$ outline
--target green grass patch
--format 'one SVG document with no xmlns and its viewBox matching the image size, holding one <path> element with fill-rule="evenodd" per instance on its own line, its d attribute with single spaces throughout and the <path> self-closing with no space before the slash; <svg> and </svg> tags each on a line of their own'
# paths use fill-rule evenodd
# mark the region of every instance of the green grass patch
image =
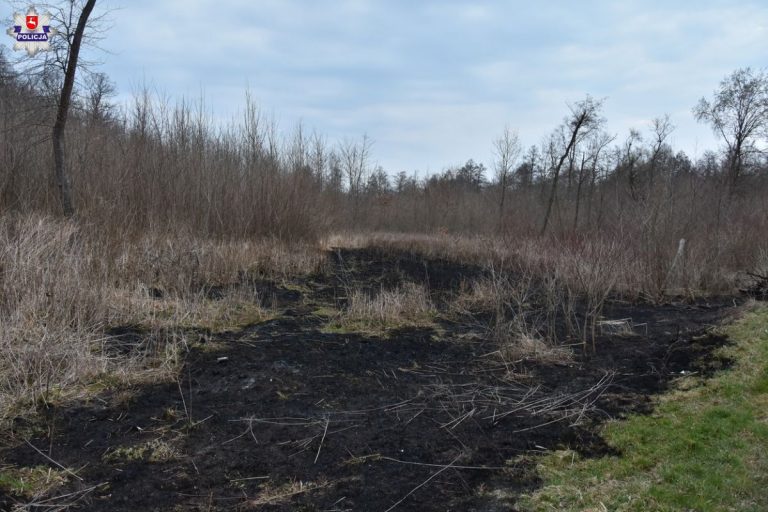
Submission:
<svg viewBox="0 0 768 512">
<path fill-rule="evenodd" d="M 67 475 L 63 471 L 44 466 L 18 468 L 12 467 L 0 468 L 0 490 L 12 496 L 21 497 L 31 497 L 44 495 L 59 487 L 67 482 Z"/>
<path fill-rule="evenodd" d="M 671 391 L 659 398 L 654 413 L 648 416 L 634 416 L 605 426 L 604 435 L 608 443 L 619 450 L 622 456 L 580 460 L 573 452 L 556 452 L 541 459 L 538 469 L 544 481 L 544 487 L 522 499 L 520 509 L 536 511 L 768 511 L 768 307 L 759 306 L 722 330 L 735 344 L 720 350 L 722 355 L 735 361 L 734 367 L 709 379 L 693 376 L 680 378 Z"/>
<path fill-rule="evenodd" d="M 196 328 L 203 328 L 215 333 L 233 330 L 237 330 L 274 318 L 274 313 L 266 311 L 257 303 L 241 301 L 205 301 L 198 307 L 198 317 L 179 323 L 181 327 Z"/>
<path fill-rule="evenodd" d="M 319 306 L 312 311 L 312 315 L 318 317 L 328 319 L 336 316 L 340 314 L 339 310 L 331 307 L 325 306 Z"/>
</svg>

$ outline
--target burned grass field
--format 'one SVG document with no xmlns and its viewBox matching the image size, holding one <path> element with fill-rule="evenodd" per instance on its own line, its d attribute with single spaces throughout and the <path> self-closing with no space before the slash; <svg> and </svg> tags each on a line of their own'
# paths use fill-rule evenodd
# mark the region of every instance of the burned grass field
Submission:
<svg viewBox="0 0 768 512">
<path fill-rule="evenodd" d="M 735 312 L 739 298 L 670 301 L 662 304 L 608 298 L 595 322 L 595 339 L 579 338 L 589 318 L 585 303 L 577 300 L 543 315 L 537 280 L 521 292 L 517 288 L 500 292 L 499 275 L 512 284 L 529 277 L 395 250 L 346 249 L 331 251 L 325 271 L 290 280 L 254 283 L 270 318 L 241 328 L 225 330 L 189 329 L 176 379 L 142 385 L 105 381 L 82 399 L 42 403 L 36 416 L 15 418 L 2 446 L 0 459 L 7 470 L 1 509 L 31 504 L 51 509 L 114 510 L 435 510 L 516 510 L 519 497 L 542 484 L 535 463 L 541 454 L 569 450 L 586 458 L 616 454 L 600 435 L 601 424 L 627 414 L 651 412 L 654 395 L 664 392 L 673 379 L 693 372 L 706 376 L 730 364 L 713 353 L 729 341 L 710 329 Z M 141 329 L 126 327 L 113 330 L 105 349 L 120 352 L 143 351 L 150 344 Z M 223 287 L 212 287 L 209 294 L 214 302 Z"/>
<path fill-rule="evenodd" d="M 135 22 L 170 17 L 160 2 L 130 2 L 128 17 L 97 0 L 72 0 L 13 14 L 12 35 L 28 57 L 0 50 L 0 463 L 0 511 L 60 510 L 517 511 L 715 512 L 768 511 L 768 306 L 768 150 L 768 69 L 758 67 L 768 12 L 751 5 L 698 9 L 692 26 L 687 8 L 633 10 L 629 25 L 622 9 L 524 9 L 511 5 L 414 5 L 396 16 L 394 2 L 345 2 L 331 10 L 319 2 L 237 11 L 238 33 L 183 26 L 212 17 L 204 8 L 186 9 L 152 46 Z M 722 48 L 742 66 L 721 79 L 713 94 L 683 103 L 683 95 L 721 74 L 727 58 L 700 59 L 701 49 Z M 609 27 L 607 37 L 563 38 L 559 26 Z M 528 55 L 555 56 L 514 88 Z M 693 120 L 713 130 L 709 147 L 691 146 Z M 148 64 L 148 80 L 119 91 L 135 64 Z M 114 58 L 115 81 L 98 69 L 101 46 Z M 523 20 L 518 28 L 548 37 L 517 37 L 504 20 Z M 677 48 L 686 29 L 711 38 Z M 641 104 L 660 96 L 673 116 Z M 591 85 L 611 97 L 568 95 Z M 234 99 L 252 67 L 259 80 Z M 198 99 L 185 96 L 198 74 L 201 92 Z M 632 60 L 604 48 L 631 48 Z M 436 43 L 451 61 L 431 58 Z M 612 54 L 627 72 L 610 68 Z"/>
</svg>

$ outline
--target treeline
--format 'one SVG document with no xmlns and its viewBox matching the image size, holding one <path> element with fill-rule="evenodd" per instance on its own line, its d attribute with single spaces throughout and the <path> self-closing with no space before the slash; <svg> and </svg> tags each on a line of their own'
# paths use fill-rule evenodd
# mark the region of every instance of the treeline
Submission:
<svg viewBox="0 0 768 512">
<path fill-rule="evenodd" d="M 762 72 L 739 70 L 725 79 L 712 100 L 701 100 L 693 113 L 721 134 L 725 151 L 707 152 L 695 162 L 667 142 L 674 129 L 669 117 L 658 118 L 649 126 L 621 137 L 606 131 L 601 101 L 589 98 L 572 105 L 564 121 L 541 144 L 522 150 L 515 132 L 507 129 L 493 144 L 496 158 L 486 166 L 472 160 L 432 176 L 420 177 L 403 172 L 394 174 L 372 166 L 372 141 L 366 137 L 333 144 L 300 126 L 287 135 L 246 96 L 243 117 L 223 127 L 212 120 L 203 103 L 173 103 L 148 90 L 139 91 L 130 107 L 120 109 L 109 103 L 113 88 L 104 74 L 88 75 L 81 85 L 67 136 L 68 160 L 79 220 L 122 233 L 169 229 L 215 238 L 275 236 L 285 240 L 317 238 L 335 230 L 490 234 L 507 237 L 541 235 L 602 237 L 631 242 L 648 265 L 667 266 L 682 240 L 701 261 L 702 280 L 714 268 L 747 268 L 766 247 L 763 236 L 768 230 L 768 164 L 763 151 L 768 130 L 768 80 Z M 0 197 L 3 211 L 58 213 L 61 208 L 51 175 L 50 129 L 55 100 L 38 76 L 16 73 L 5 59 L 0 58 Z M 746 98 L 753 102 L 747 115 L 740 111 Z"/>
<path fill-rule="evenodd" d="M 174 106 L 148 90 L 139 92 L 128 110 L 121 110 L 108 102 L 112 87 L 102 74 L 97 80 L 86 80 L 77 97 L 67 133 L 67 156 L 77 216 L 81 221 L 126 232 L 153 229 L 185 229 L 202 236 L 235 237 L 272 235 L 287 239 L 316 237 L 330 226 L 330 212 L 323 207 L 325 186 L 309 165 L 310 143 L 300 129 L 294 138 L 280 137 L 275 123 L 265 119 L 249 99 L 242 121 L 227 127 L 216 127 L 200 103 L 193 106 L 184 102 Z M 4 62 L 0 85 L 0 191 L 3 211 L 61 213 L 61 207 L 52 174 L 53 162 L 50 139 L 55 100 L 32 76 L 17 74 Z"/>
</svg>

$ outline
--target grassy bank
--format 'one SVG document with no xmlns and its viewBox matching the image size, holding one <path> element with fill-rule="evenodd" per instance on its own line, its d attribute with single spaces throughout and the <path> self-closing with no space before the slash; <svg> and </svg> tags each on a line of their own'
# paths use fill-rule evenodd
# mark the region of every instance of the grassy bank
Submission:
<svg viewBox="0 0 768 512">
<path fill-rule="evenodd" d="M 768 307 L 761 305 L 722 330 L 734 343 L 722 351 L 735 362 L 733 367 L 706 381 L 696 375 L 681 378 L 670 392 L 661 398 L 654 413 L 649 416 L 638 416 L 609 424 L 604 433 L 609 444 L 617 449 L 622 455 L 581 461 L 575 453 L 566 451 L 551 454 L 542 460 L 539 467 L 545 486 L 523 500 L 520 509 L 542 511 L 559 510 L 598 511 L 768 511 Z"/>
</svg>

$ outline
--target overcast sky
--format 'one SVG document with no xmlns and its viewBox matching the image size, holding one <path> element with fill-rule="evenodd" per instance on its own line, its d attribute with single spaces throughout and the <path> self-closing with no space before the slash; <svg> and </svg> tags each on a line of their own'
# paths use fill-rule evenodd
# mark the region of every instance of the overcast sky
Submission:
<svg viewBox="0 0 768 512">
<path fill-rule="evenodd" d="M 491 142 L 507 125 L 518 130 L 525 145 L 539 143 L 565 116 L 568 104 L 589 95 L 606 98 L 605 109 L 609 131 L 623 137 L 631 126 L 644 130 L 651 118 L 668 113 L 677 127 L 672 144 L 695 157 L 716 143 L 708 129 L 694 122 L 690 110 L 701 95 L 710 95 L 724 75 L 741 66 L 768 67 L 768 1 L 575 1 L 342 0 L 182 0 L 102 0 L 102 5 L 113 7 L 112 28 L 102 44 L 112 54 L 104 56 L 102 69 L 115 81 L 124 100 L 144 81 L 174 99 L 204 95 L 209 109 L 222 119 L 239 112 L 248 87 L 265 112 L 273 113 L 286 132 L 299 121 L 334 140 L 368 134 L 374 141 L 375 160 L 389 171 L 435 172 L 471 158 L 491 163 Z"/>
</svg>

